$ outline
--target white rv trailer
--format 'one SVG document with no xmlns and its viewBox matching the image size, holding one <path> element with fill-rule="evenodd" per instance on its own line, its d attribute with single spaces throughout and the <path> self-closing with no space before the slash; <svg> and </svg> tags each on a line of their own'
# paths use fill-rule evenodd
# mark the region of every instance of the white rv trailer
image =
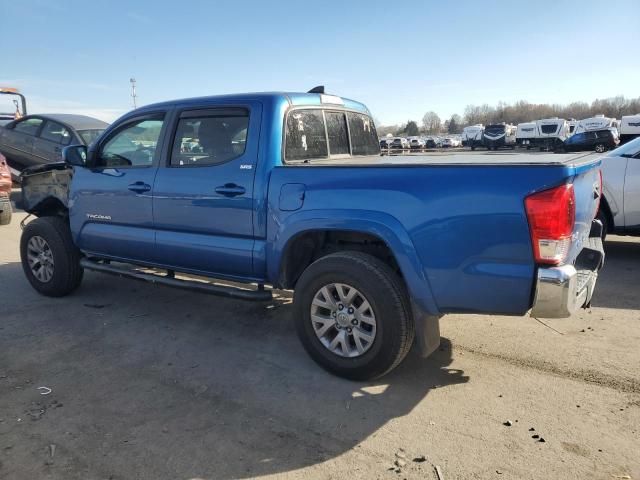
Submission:
<svg viewBox="0 0 640 480">
<path fill-rule="evenodd" d="M 585 119 L 579 121 L 574 132 L 575 133 L 580 133 L 589 131 L 593 131 L 602 130 L 610 128 L 614 128 L 616 120 L 611 118 L 606 117 L 602 114 L 601 114 Z"/>
<path fill-rule="evenodd" d="M 464 128 L 462 134 L 462 146 L 469 147 L 473 150 L 478 146 L 482 145 L 482 138 L 484 127 L 482 124 L 476 124 Z"/>
<path fill-rule="evenodd" d="M 483 145 L 489 150 L 496 150 L 502 147 L 507 147 L 515 150 L 516 142 L 516 126 L 509 124 L 503 123 L 487 125 L 484 130 L 483 135 Z"/>
<path fill-rule="evenodd" d="M 569 135 L 569 123 L 564 119 L 555 117 L 553 118 L 539 120 L 536 122 L 537 126 L 537 145 L 541 150 L 552 150 L 562 145 L 564 141 Z"/>
<path fill-rule="evenodd" d="M 516 142 L 518 146 L 522 147 L 526 147 L 528 151 L 528 149 L 535 145 L 535 140 L 537 136 L 537 126 L 536 122 L 526 122 L 517 124 L 516 135 Z"/>
<path fill-rule="evenodd" d="M 625 143 L 635 138 L 640 136 L 640 113 L 634 115 L 622 116 L 621 118 L 619 130 L 620 138 L 621 143 Z"/>
</svg>

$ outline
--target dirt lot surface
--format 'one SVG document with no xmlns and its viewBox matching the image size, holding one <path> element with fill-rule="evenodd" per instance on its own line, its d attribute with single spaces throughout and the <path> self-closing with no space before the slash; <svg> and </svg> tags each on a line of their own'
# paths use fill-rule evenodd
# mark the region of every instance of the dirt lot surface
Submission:
<svg viewBox="0 0 640 480">
<path fill-rule="evenodd" d="M 640 240 L 611 236 L 606 246 L 608 256 L 591 309 L 566 320 L 545 321 L 546 326 L 531 318 L 449 315 L 442 320 L 442 348 L 426 361 L 412 354 L 396 371 L 379 381 L 364 384 L 341 380 L 322 371 L 306 356 L 291 326 L 289 299 L 284 295 L 268 305 L 239 302 L 88 273 L 80 289 L 70 297 L 50 300 L 35 293 L 24 278 L 17 252 L 22 214 L 17 213 L 11 226 L 0 227 L 0 478 L 10 480 L 166 479 L 293 478 L 344 479 L 437 479 L 436 465 L 443 479 L 640 479 Z"/>
</svg>

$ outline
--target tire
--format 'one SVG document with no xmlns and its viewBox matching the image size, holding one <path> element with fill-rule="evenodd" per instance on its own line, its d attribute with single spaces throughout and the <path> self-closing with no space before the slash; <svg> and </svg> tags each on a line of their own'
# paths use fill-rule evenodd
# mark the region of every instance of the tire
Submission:
<svg viewBox="0 0 640 480">
<path fill-rule="evenodd" d="M 6 201 L 0 198 L 0 226 L 8 225 L 11 223 L 12 213 L 12 206 L 10 200 L 6 199 Z"/>
<path fill-rule="evenodd" d="M 60 217 L 40 217 L 26 225 L 21 236 L 20 245 L 21 260 L 24 272 L 28 280 L 34 289 L 45 296 L 56 297 L 65 296 L 72 292 L 80 285 L 83 275 L 83 270 L 80 264 L 81 253 L 73 243 L 69 226 L 67 221 Z M 39 248 L 42 253 L 42 259 L 38 260 L 33 270 L 30 265 L 30 261 Z M 46 270 L 49 263 L 50 269 Z"/>
<path fill-rule="evenodd" d="M 594 148 L 595 152 L 600 153 L 604 153 L 607 149 L 607 148 L 604 144 L 600 143 L 598 144 L 596 144 Z"/>
<path fill-rule="evenodd" d="M 394 271 L 387 265 L 373 256 L 360 252 L 347 251 L 330 254 L 317 260 L 304 271 L 297 284 L 294 294 L 294 315 L 297 333 L 308 354 L 322 367 L 333 374 L 352 380 L 370 380 L 383 376 L 400 364 L 410 350 L 415 334 L 414 324 L 405 287 Z M 372 307 L 363 312 L 369 311 L 374 318 L 375 327 L 373 340 L 368 344 L 366 352 L 351 352 L 354 356 L 345 355 L 345 348 L 356 348 L 356 335 L 344 331 L 352 332 L 348 319 L 345 326 L 339 326 L 340 317 L 330 313 L 330 309 L 315 306 L 324 286 L 328 292 L 335 283 L 355 289 Z M 313 322 L 311 310 L 315 308 L 319 316 L 321 310 L 326 311 L 323 317 L 330 325 L 323 341 L 316 333 L 318 322 Z M 342 333 L 348 341 L 339 343 L 342 354 L 334 353 L 326 344 L 334 333 L 333 341 Z M 363 320 L 353 331 L 362 331 L 370 326 Z M 357 306 L 358 296 L 352 302 L 357 310 L 356 317 L 363 307 L 365 302 Z M 334 306 L 339 306 L 341 301 L 336 289 L 334 297 Z M 358 321 L 353 317 L 350 322 Z M 345 315 L 346 309 L 340 315 Z"/>
</svg>

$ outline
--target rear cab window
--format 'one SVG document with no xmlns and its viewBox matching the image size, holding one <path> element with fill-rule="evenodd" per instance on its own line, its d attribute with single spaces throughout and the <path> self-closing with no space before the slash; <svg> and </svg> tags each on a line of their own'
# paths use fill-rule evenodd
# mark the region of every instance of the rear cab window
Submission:
<svg viewBox="0 0 640 480">
<path fill-rule="evenodd" d="M 314 159 L 346 158 L 369 155 L 379 155 L 380 151 L 379 141 L 373 120 L 366 114 L 341 109 L 321 108 L 304 108 L 291 110 L 286 117 L 284 162 L 307 162 Z"/>
</svg>

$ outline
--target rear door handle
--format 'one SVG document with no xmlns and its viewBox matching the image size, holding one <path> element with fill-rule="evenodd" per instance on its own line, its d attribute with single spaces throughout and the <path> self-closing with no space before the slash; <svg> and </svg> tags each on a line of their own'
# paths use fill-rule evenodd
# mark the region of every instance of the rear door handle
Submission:
<svg viewBox="0 0 640 480">
<path fill-rule="evenodd" d="M 229 197 L 232 197 L 244 194 L 246 192 L 245 188 L 236 184 L 232 183 L 228 183 L 224 185 L 216 187 L 215 190 L 216 193 Z"/>
<path fill-rule="evenodd" d="M 128 186 L 128 189 L 137 193 L 142 193 L 147 192 L 151 190 L 151 186 L 141 181 L 136 181 L 138 182 L 133 183 Z"/>
</svg>

